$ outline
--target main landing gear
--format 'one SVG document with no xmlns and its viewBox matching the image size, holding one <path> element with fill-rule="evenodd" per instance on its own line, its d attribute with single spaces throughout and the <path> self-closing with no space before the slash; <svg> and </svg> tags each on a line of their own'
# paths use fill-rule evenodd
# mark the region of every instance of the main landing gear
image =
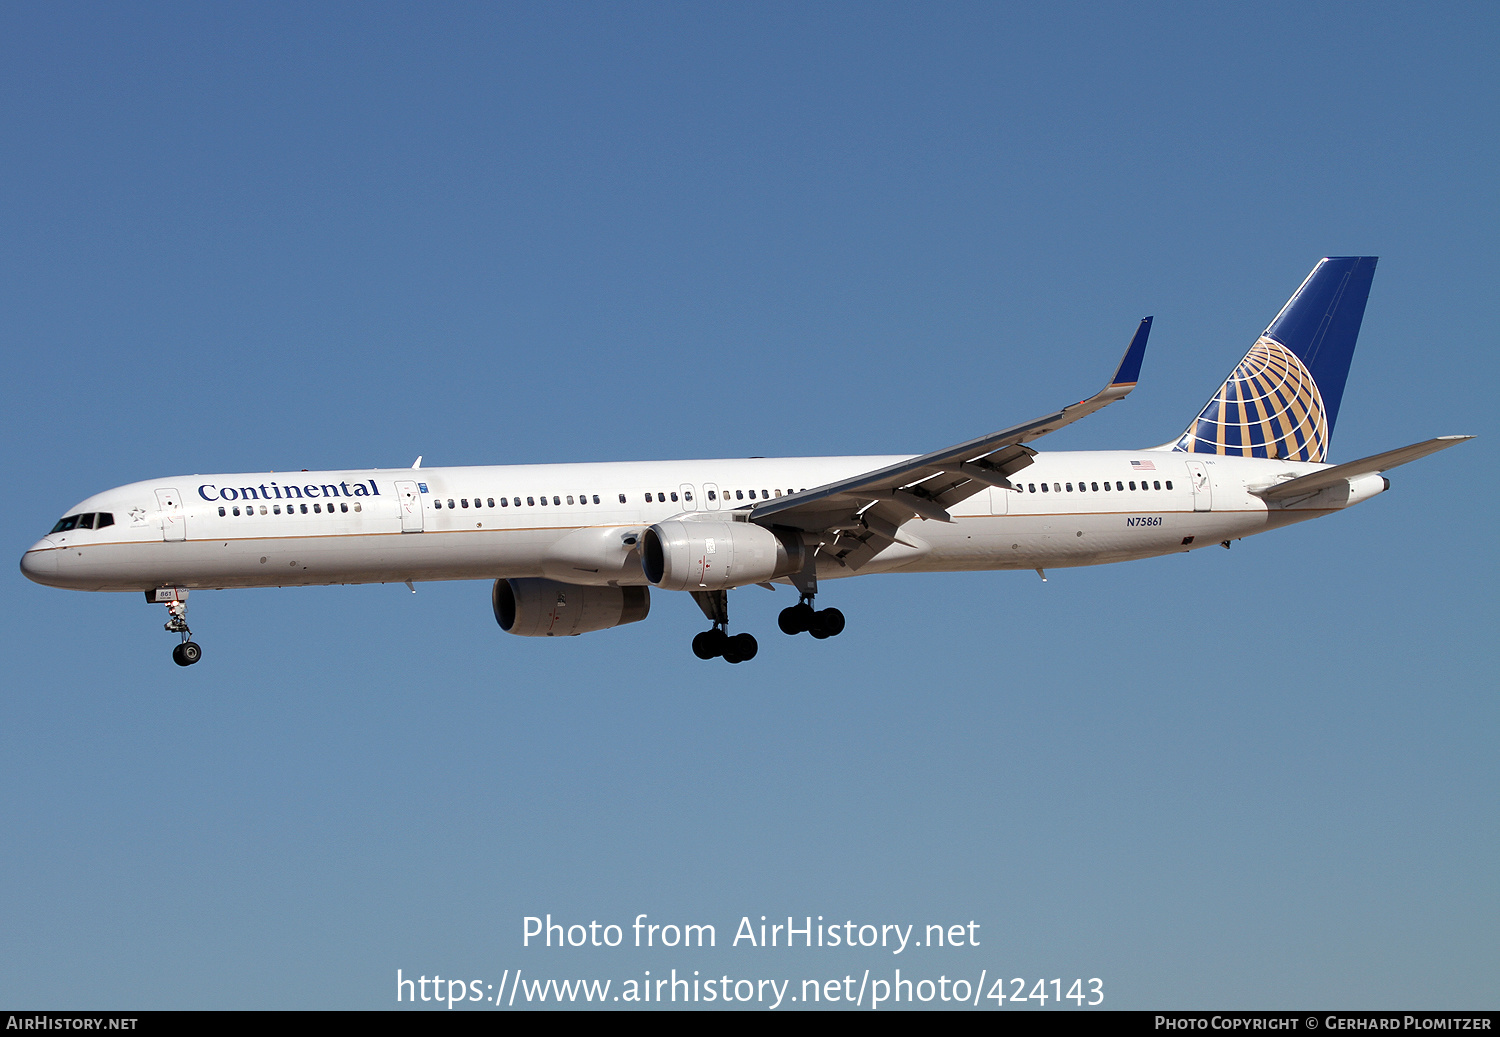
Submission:
<svg viewBox="0 0 1500 1037">
<path fill-rule="evenodd" d="M 831 607 L 823 610 L 815 610 L 812 604 L 817 593 L 816 553 L 808 550 L 801 571 L 791 576 L 790 581 L 798 590 L 800 597 L 798 604 L 782 610 L 778 618 L 778 625 L 784 634 L 793 635 L 805 632 L 820 640 L 838 635 L 845 629 L 845 618 L 840 610 Z"/>
<path fill-rule="evenodd" d="M 810 597 L 805 597 L 797 605 L 786 608 L 779 614 L 778 625 L 785 634 L 794 635 L 804 632 L 810 633 L 815 639 L 824 639 L 838 635 L 845 629 L 845 618 L 840 610 L 831 607 L 823 610 L 814 610 Z"/>
<path fill-rule="evenodd" d="M 758 644 L 753 635 L 746 633 L 729 635 L 726 629 L 716 624 L 712 629 L 701 632 L 694 637 L 692 643 L 692 650 L 698 658 L 706 660 L 721 656 L 728 663 L 740 663 L 751 659 L 758 653 Z"/>
<path fill-rule="evenodd" d="M 731 635 L 727 633 L 728 619 L 727 591 L 696 591 L 691 593 L 700 608 L 713 624 L 712 629 L 698 633 L 692 640 L 692 650 L 698 658 L 705 660 L 721 657 L 727 662 L 737 664 L 754 658 L 758 650 L 758 644 L 753 635 L 746 633 Z"/>
<path fill-rule="evenodd" d="M 199 645 L 191 640 L 191 632 L 186 620 L 186 589 L 164 588 L 146 592 L 147 601 L 165 604 L 169 613 L 169 621 L 163 626 L 167 632 L 180 634 L 181 642 L 172 650 L 172 658 L 177 665 L 187 667 L 199 661 L 202 653 Z"/>
</svg>

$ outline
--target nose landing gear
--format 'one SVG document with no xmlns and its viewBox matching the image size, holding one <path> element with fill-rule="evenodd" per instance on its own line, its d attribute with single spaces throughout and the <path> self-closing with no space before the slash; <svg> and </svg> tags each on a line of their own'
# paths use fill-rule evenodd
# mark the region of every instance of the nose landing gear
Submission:
<svg viewBox="0 0 1500 1037">
<path fill-rule="evenodd" d="M 165 604 L 169 613 L 169 621 L 163 626 L 167 632 L 180 634 L 181 642 L 172 650 L 172 658 L 177 665 L 187 667 L 199 661 L 202 653 L 199 645 L 191 640 L 191 632 L 186 620 L 186 599 L 188 590 L 180 588 L 160 588 L 146 592 L 147 601 Z"/>
</svg>

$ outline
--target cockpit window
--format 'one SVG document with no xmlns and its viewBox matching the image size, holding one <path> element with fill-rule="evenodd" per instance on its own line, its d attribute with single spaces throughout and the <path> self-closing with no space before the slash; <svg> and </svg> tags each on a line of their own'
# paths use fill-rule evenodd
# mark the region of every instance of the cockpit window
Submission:
<svg viewBox="0 0 1500 1037">
<path fill-rule="evenodd" d="M 76 529 L 100 529 L 114 524 L 114 519 L 112 513 L 86 513 L 65 517 L 59 520 L 49 532 L 51 534 L 70 531 Z"/>
</svg>

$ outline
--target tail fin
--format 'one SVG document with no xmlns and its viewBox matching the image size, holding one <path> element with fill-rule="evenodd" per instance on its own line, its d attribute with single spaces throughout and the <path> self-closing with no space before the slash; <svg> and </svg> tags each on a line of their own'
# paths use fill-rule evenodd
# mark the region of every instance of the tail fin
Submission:
<svg viewBox="0 0 1500 1037">
<path fill-rule="evenodd" d="M 1322 259 L 1174 446 L 1177 451 L 1238 456 L 1269 457 L 1318 462 L 1325 461 L 1378 257 L 1338 257 Z"/>
</svg>

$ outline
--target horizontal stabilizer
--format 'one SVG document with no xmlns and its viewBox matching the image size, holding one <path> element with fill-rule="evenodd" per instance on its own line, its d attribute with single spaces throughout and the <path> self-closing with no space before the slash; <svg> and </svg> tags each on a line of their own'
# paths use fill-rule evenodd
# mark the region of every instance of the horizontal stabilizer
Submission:
<svg viewBox="0 0 1500 1037">
<path fill-rule="evenodd" d="M 1439 437 L 1358 460 L 1345 463 L 1265 488 L 1250 490 L 1264 500 L 1280 500 L 1312 493 L 1357 476 L 1382 472 L 1473 438 L 1473 436 L 1461 435 Z"/>
</svg>

